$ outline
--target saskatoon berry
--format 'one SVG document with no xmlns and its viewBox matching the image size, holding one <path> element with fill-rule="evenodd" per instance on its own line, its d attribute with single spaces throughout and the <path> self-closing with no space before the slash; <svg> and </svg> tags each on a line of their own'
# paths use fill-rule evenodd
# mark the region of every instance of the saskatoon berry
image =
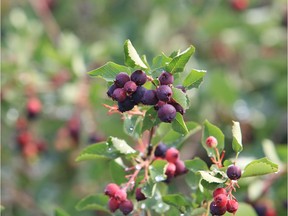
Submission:
<svg viewBox="0 0 288 216">
<path fill-rule="evenodd" d="M 114 84 L 110 86 L 107 92 L 108 97 L 112 97 L 112 95 L 115 89 L 117 88 L 115 84 Z"/>
<path fill-rule="evenodd" d="M 130 79 L 129 75 L 127 73 L 123 72 L 119 73 L 116 77 L 115 82 L 114 82 L 117 87 L 120 88 L 124 87 L 125 83 L 129 81 Z"/>
<path fill-rule="evenodd" d="M 119 207 L 120 204 L 119 203 L 114 197 L 111 197 L 108 203 L 109 210 L 114 213 Z"/>
<path fill-rule="evenodd" d="M 175 102 L 173 102 L 168 104 L 171 104 L 173 106 L 175 106 L 173 107 L 177 110 L 175 111 L 178 112 L 182 115 L 186 112 L 185 111 L 181 105 Z"/>
<path fill-rule="evenodd" d="M 176 115 L 176 110 L 173 106 L 169 104 L 166 104 L 161 107 L 160 108 L 158 111 L 158 115 L 159 119 L 163 122 L 166 122 L 171 123 L 174 119 Z"/>
<path fill-rule="evenodd" d="M 186 93 L 186 91 L 185 87 L 181 85 L 178 85 L 175 87 L 181 90 L 182 90 L 183 93 Z"/>
<path fill-rule="evenodd" d="M 146 90 L 142 98 L 141 102 L 145 105 L 153 105 L 157 104 L 158 100 L 157 96 L 156 95 L 156 91 L 154 90 Z"/>
<path fill-rule="evenodd" d="M 38 98 L 34 97 L 32 98 L 30 98 L 27 103 L 26 107 L 27 111 L 28 119 L 32 119 L 31 120 L 35 118 L 40 112 L 42 108 L 42 104 L 40 100 Z"/>
<path fill-rule="evenodd" d="M 166 152 L 166 157 L 165 157 L 168 162 L 174 163 L 178 160 L 179 156 L 179 151 L 175 148 L 169 148 Z"/>
<path fill-rule="evenodd" d="M 140 86 L 144 84 L 145 84 L 146 80 L 147 82 L 147 77 L 144 71 L 140 70 L 137 70 L 131 74 L 131 80 L 136 83 L 136 85 Z"/>
<path fill-rule="evenodd" d="M 138 86 L 136 90 L 132 95 L 132 100 L 136 103 L 134 104 L 139 104 L 141 101 L 144 94 L 146 90 L 144 87 L 140 86 L 139 87 Z"/>
<path fill-rule="evenodd" d="M 209 136 L 206 140 L 206 145 L 210 148 L 215 148 L 216 147 L 218 143 L 217 139 L 213 136 Z"/>
<path fill-rule="evenodd" d="M 184 174 L 188 171 L 185 166 L 185 164 L 182 160 L 178 159 L 175 163 L 176 169 L 175 175 L 179 175 Z"/>
<path fill-rule="evenodd" d="M 126 82 L 124 86 L 124 90 L 125 90 L 127 94 L 131 94 L 135 92 L 137 88 L 137 84 L 136 86 L 135 82 L 131 81 L 127 81 L 129 82 Z"/>
<path fill-rule="evenodd" d="M 114 196 L 115 198 L 116 199 L 121 202 L 125 201 L 127 197 L 127 194 L 125 190 L 120 189 L 120 190 L 117 191 Z"/>
<path fill-rule="evenodd" d="M 210 212 L 213 216 L 218 215 L 224 215 L 226 212 L 226 206 L 223 207 L 217 206 L 215 202 L 213 202 L 215 201 L 211 202 L 210 207 Z"/>
<path fill-rule="evenodd" d="M 113 99 L 119 102 L 123 102 L 126 98 L 126 93 L 124 89 L 120 88 L 116 88 L 113 93 L 112 96 Z"/>
<path fill-rule="evenodd" d="M 232 180 L 236 180 L 240 178 L 241 176 L 241 171 L 240 167 L 234 165 L 230 165 L 227 170 L 227 176 Z"/>
<path fill-rule="evenodd" d="M 213 193 L 213 197 L 215 197 L 220 194 L 223 194 L 227 196 L 227 193 L 225 189 L 223 188 L 218 188 L 216 189 L 215 189 Z"/>
<path fill-rule="evenodd" d="M 248 0 L 231 0 L 231 5 L 234 10 L 239 11 L 245 10 L 247 8 L 249 3 L 248 4 Z"/>
<path fill-rule="evenodd" d="M 175 164 L 170 162 L 170 164 L 169 162 L 165 173 L 166 174 L 168 179 L 174 177 L 176 169 L 176 168 Z"/>
<path fill-rule="evenodd" d="M 119 206 L 120 211 L 125 215 L 127 215 L 131 212 L 132 212 L 134 207 L 132 201 L 128 200 L 124 200 L 126 201 L 121 202 Z"/>
<path fill-rule="evenodd" d="M 231 213 L 235 213 L 238 209 L 238 202 L 235 200 L 228 200 L 226 205 L 227 209 L 228 212 Z"/>
<path fill-rule="evenodd" d="M 221 207 L 226 206 L 227 202 L 227 196 L 223 194 L 220 194 L 214 197 L 214 201 L 216 204 L 216 205 Z"/>
<path fill-rule="evenodd" d="M 141 201 L 146 199 L 145 195 L 142 193 L 141 188 L 137 188 L 136 191 L 136 199 L 137 201 Z"/>
<path fill-rule="evenodd" d="M 160 107 L 161 107 L 165 104 L 167 103 L 162 101 L 161 101 L 157 101 L 159 102 L 154 106 L 154 109 L 158 111 Z"/>
<path fill-rule="evenodd" d="M 156 91 L 158 99 L 162 101 L 167 102 L 169 101 L 172 95 L 172 89 L 167 85 L 161 85 Z"/>
<path fill-rule="evenodd" d="M 111 197 L 114 197 L 117 191 L 118 192 L 120 189 L 118 185 L 114 183 L 111 183 L 107 185 L 104 191 L 105 195 L 107 195 Z"/>
<path fill-rule="evenodd" d="M 155 157 L 160 157 L 164 158 L 166 154 L 166 152 L 168 148 L 165 144 L 161 143 L 156 147 L 156 148 L 154 153 Z"/>
<path fill-rule="evenodd" d="M 168 72 L 165 72 L 165 71 L 158 77 L 160 78 L 158 78 L 161 85 L 168 85 L 173 83 L 174 82 L 174 78 L 172 74 Z"/>
<path fill-rule="evenodd" d="M 121 112 L 129 111 L 129 110 L 133 109 L 135 104 L 133 100 L 131 98 L 127 97 L 123 102 L 118 102 L 118 110 Z"/>
</svg>

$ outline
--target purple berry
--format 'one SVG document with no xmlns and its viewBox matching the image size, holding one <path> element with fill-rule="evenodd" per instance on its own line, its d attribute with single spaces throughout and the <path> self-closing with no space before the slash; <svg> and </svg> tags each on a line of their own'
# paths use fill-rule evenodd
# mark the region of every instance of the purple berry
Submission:
<svg viewBox="0 0 288 216">
<path fill-rule="evenodd" d="M 164 158 L 166 154 L 166 152 L 168 149 L 168 148 L 165 144 L 161 143 L 156 147 L 156 148 L 154 153 L 155 157 L 160 157 Z"/>
<path fill-rule="evenodd" d="M 122 102 L 118 102 L 118 110 L 121 112 L 125 112 L 133 109 L 135 104 L 133 100 L 129 97 L 128 97 Z"/>
<path fill-rule="evenodd" d="M 154 109 L 158 111 L 160 108 L 161 107 L 165 104 L 167 103 L 163 101 L 158 101 L 158 102 L 154 107 Z"/>
<path fill-rule="evenodd" d="M 147 76 L 144 71 L 140 70 L 137 70 L 131 74 L 131 80 L 136 83 L 136 85 L 140 86 L 146 83 L 147 79 Z"/>
<path fill-rule="evenodd" d="M 113 93 L 112 96 L 113 99 L 119 102 L 123 102 L 126 98 L 126 91 L 125 93 L 124 89 L 120 88 L 116 88 Z"/>
<path fill-rule="evenodd" d="M 217 204 L 213 201 L 212 203 L 211 201 L 210 208 L 210 212 L 213 216 L 218 215 L 224 215 L 226 212 L 226 206 L 221 207 L 216 205 Z"/>
<path fill-rule="evenodd" d="M 136 196 L 136 200 L 138 201 L 141 201 L 146 199 L 146 196 L 142 193 L 141 188 L 136 188 L 136 194 L 135 192 Z"/>
<path fill-rule="evenodd" d="M 173 84 L 174 80 L 174 78 L 172 74 L 168 72 L 164 71 L 159 77 L 160 78 L 158 78 L 161 85 L 166 85 Z"/>
<path fill-rule="evenodd" d="M 120 88 L 124 87 L 125 83 L 129 81 L 130 79 L 129 75 L 127 73 L 123 72 L 119 73 L 116 77 L 115 82 L 114 82 L 117 87 Z"/>
<path fill-rule="evenodd" d="M 121 212 L 125 215 L 127 215 L 131 212 L 132 212 L 134 207 L 132 201 L 128 200 L 124 200 L 126 201 L 121 202 L 119 208 Z"/>
<path fill-rule="evenodd" d="M 112 97 L 112 95 L 115 89 L 117 88 L 115 84 L 114 84 L 110 86 L 107 92 L 108 97 Z"/>
<path fill-rule="evenodd" d="M 111 197 L 108 203 L 108 207 L 111 212 L 115 212 L 119 207 L 119 202 L 113 197 Z"/>
<path fill-rule="evenodd" d="M 158 101 L 157 94 L 156 96 L 156 91 L 154 90 L 146 90 L 142 98 L 141 102 L 145 105 L 155 105 Z"/>
<path fill-rule="evenodd" d="M 173 121 L 176 116 L 176 110 L 173 106 L 169 104 L 166 104 L 162 106 L 158 111 L 158 115 L 159 119 L 163 122 L 169 122 L 169 123 Z"/>
<path fill-rule="evenodd" d="M 232 180 L 236 180 L 240 178 L 241 176 L 241 171 L 240 167 L 234 165 L 230 165 L 227 170 L 227 176 Z"/>
<path fill-rule="evenodd" d="M 144 94 L 146 90 L 144 87 L 140 86 L 138 86 L 137 90 L 132 94 L 132 98 L 135 104 L 139 104 L 141 101 Z"/>
<path fill-rule="evenodd" d="M 160 85 L 162 86 L 158 87 L 156 91 L 158 99 L 162 101 L 167 102 L 169 101 L 172 95 L 172 89 L 167 85 Z"/>
<path fill-rule="evenodd" d="M 124 91 L 125 89 L 126 93 L 130 95 L 131 94 L 135 92 L 137 88 L 137 86 L 133 81 L 130 81 L 126 82 L 124 86 Z"/>
</svg>

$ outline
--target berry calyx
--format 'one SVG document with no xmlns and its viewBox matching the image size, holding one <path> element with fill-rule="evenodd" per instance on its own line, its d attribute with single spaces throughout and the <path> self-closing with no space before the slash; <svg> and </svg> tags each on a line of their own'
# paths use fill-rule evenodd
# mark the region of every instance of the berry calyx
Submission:
<svg viewBox="0 0 288 216">
<path fill-rule="evenodd" d="M 166 152 L 168 148 L 165 144 L 161 143 L 156 147 L 154 154 L 155 157 L 159 157 L 164 158 L 166 154 Z"/>
<path fill-rule="evenodd" d="M 136 193 L 135 191 L 136 199 L 137 201 L 141 201 L 146 199 L 146 196 L 142 193 L 141 188 L 136 188 Z"/>
<path fill-rule="evenodd" d="M 121 202 L 125 201 L 127 197 L 127 194 L 125 190 L 121 189 L 117 191 L 114 196 L 116 200 L 120 201 Z"/>
<path fill-rule="evenodd" d="M 214 197 L 214 201 L 216 205 L 221 207 L 226 206 L 227 202 L 227 196 L 223 194 L 220 194 Z"/>
<path fill-rule="evenodd" d="M 213 200 L 210 205 L 210 213 L 213 215 L 224 215 L 226 212 L 226 206 L 221 207 L 216 205 L 216 204 Z"/>
<path fill-rule="evenodd" d="M 179 151 L 175 148 L 170 148 L 166 151 L 166 155 L 165 157 L 168 162 L 174 163 L 178 160 L 179 156 Z"/>
<path fill-rule="evenodd" d="M 119 102 L 123 102 L 126 98 L 126 93 L 124 89 L 120 88 L 116 88 L 113 92 L 112 97 L 113 99 Z"/>
<path fill-rule="evenodd" d="M 112 196 L 109 200 L 108 205 L 109 210 L 113 213 L 119 208 L 120 203 L 113 197 Z"/>
<path fill-rule="evenodd" d="M 164 71 L 159 77 L 160 78 L 158 78 L 161 85 L 166 85 L 173 84 L 174 80 L 174 78 L 172 74 L 168 72 Z"/>
<path fill-rule="evenodd" d="M 134 207 L 132 201 L 130 200 L 126 200 L 122 202 L 121 202 L 119 206 L 120 211 L 125 215 L 127 215 L 131 212 L 132 212 Z"/>
<path fill-rule="evenodd" d="M 167 85 L 160 85 L 162 86 L 158 87 L 156 91 L 158 99 L 162 101 L 167 102 L 169 101 L 172 95 L 172 89 Z"/>
<path fill-rule="evenodd" d="M 107 185 L 104 191 L 105 195 L 109 196 L 110 197 L 114 197 L 115 195 L 120 189 L 118 185 L 114 183 L 111 183 Z"/>
<path fill-rule="evenodd" d="M 227 172 L 226 172 L 228 177 L 232 180 L 236 180 L 240 178 L 241 176 L 241 168 L 235 165 L 230 165 L 227 170 Z"/>
<path fill-rule="evenodd" d="M 209 136 L 206 140 L 206 145 L 210 148 L 215 148 L 218 144 L 218 143 L 217 139 L 213 136 Z"/>
<path fill-rule="evenodd" d="M 129 75 L 128 74 L 124 72 L 121 72 L 118 74 L 117 75 L 114 82 L 117 87 L 120 88 L 124 87 L 125 83 L 129 81 L 130 79 Z"/>
<path fill-rule="evenodd" d="M 125 92 L 130 95 L 130 94 L 134 93 L 137 89 L 137 84 L 136 86 L 135 82 L 131 81 L 129 81 L 125 83 L 124 88 Z"/>
<path fill-rule="evenodd" d="M 136 83 L 136 85 L 140 86 L 146 83 L 147 79 L 147 76 L 144 71 L 140 70 L 138 70 L 134 71 L 131 75 L 131 80 Z"/>
<path fill-rule="evenodd" d="M 163 105 L 163 106 L 159 108 L 158 112 L 158 116 L 161 121 L 164 122 L 170 123 L 175 119 L 176 115 L 176 110 L 173 105 L 168 104 L 167 104 Z"/>
<path fill-rule="evenodd" d="M 146 90 L 142 98 L 141 102 L 145 105 L 153 105 L 157 104 L 158 100 L 157 96 L 156 95 L 156 91 L 154 90 Z"/>
<path fill-rule="evenodd" d="M 226 192 L 225 188 L 218 188 L 214 190 L 213 193 L 213 197 L 216 197 L 218 195 L 223 194 L 227 196 L 227 190 Z"/>
<path fill-rule="evenodd" d="M 235 200 L 228 200 L 226 206 L 228 212 L 231 213 L 235 213 L 238 209 L 239 205 L 237 201 Z"/>
</svg>

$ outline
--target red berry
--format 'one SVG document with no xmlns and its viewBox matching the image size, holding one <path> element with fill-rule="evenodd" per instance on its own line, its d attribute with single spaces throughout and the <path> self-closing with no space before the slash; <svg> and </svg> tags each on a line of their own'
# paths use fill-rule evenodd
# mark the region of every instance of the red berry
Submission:
<svg viewBox="0 0 288 216">
<path fill-rule="evenodd" d="M 227 196 L 223 194 L 220 194 L 214 197 L 214 201 L 216 204 L 216 205 L 221 207 L 226 206 L 227 202 Z"/>
<path fill-rule="evenodd" d="M 117 191 L 118 192 L 120 189 L 118 185 L 114 183 L 111 183 L 107 185 L 104 191 L 105 195 L 107 195 L 111 197 L 114 197 Z"/>
<path fill-rule="evenodd" d="M 17 137 L 17 142 L 21 145 L 23 146 L 27 144 L 28 143 L 30 143 L 33 139 L 33 137 L 31 133 L 27 131 L 24 131 L 20 133 Z"/>
<path fill-rule="evenodd" d="M 26 106 L 28 118 L 31 119 L 35 118 L 40 113 L 42 109 L 42 105 L 41 101 L 37 98 L 35 97 L 31 97 L 33 98 L 29 98 L 29 99 Z"/>
<path fill-rule="evenodd" d="M 175 175 L 179 175 L 184 174 L 189 170 L 186 169 L 184 161 L 183 161 L 179 159 L 175 162 L 176 170 Z"/>
<path fill-rule="evenodd" d="M 122 202 L 126 200 L 127 196 L 127 194 L 125 190 L 120 189 L 120 190 L 117 191 L 114 196 L 118 201 Z"/>
<path fill-rule="evenodd" d="M 124 86 L 124 91 L 125 89 L 126 93 L 130 95 L 130 94 L 134 93 L 137 89 L 137 85 L 132 81 L 127 81 L 129 82 L 126 82 Z"/>
<path fill-rule="evenodd" d="M 247 8 L 249 3 L 248 0 L 231 0 L 231 4 L 232 8 L 238 11 L 241 11 Z"/>
<path fill-rule="evenodd" d="M 218 143 L 217 139 L 213 136 L 209 136 L 206 140 L 206 145 L 210 148 L 215 148 L 216 147 Z"/>
<path fill-rule="evenodd" d="M 224 215 L 226 212 L 226 206 L 221 207 L 216 205 L 217 204 L 213 201 L 212 203 L 211 201 L 210 208 L 210 212 L 213 216 L 218 215 Z"/>
<path fill-rule="evenodd" d="M 220 194 L 223 194 L 227 196 L 227 193 L 225 189 L 223 188 L 218 188 L 216 189 L 215 189 L 213 193 L 213 197 L 215 197 Z"/>
<path fill-rule="evenodd" d="M 132 201 L 128 200 L 124 200 L 124 201 L 120 203 L 119 208 L 121 212 L 125 215 L 127 215 L 131 212 L 132 212 L 134 207 Z"/>
<path fill-rule="evenodd" d="M 136 194 L 135 192 L 136 196 L 136 200 L 138 201 L 141 201 L 146 199 L 146 196 L 142 193 L 141 188 L 136 188 Z"/>
<path fill-rule="evenodd" d="M 111 197 L 108 203 L 108 206 L 111 212 L 115 212 L 119 207 L 120 203 L 113 197 Z"/>
<path fill-rule="evenodd" d="M 226 205 L 227 211 L 231 213 L 235 213 L 238 209 L 238 202 L 235 200 L 228 200 Z"/>
<path fill-rule="evenodd" d="M 241 171 L 240 167 L 234 165 L 230 165 L 227 170 L 227 172 L 226 172 L 228 177 L 232 180 L 236 180 L 240 178 L 241 176 Z"/>
<path fill-rule="evenodd" d="M 172 177 L 174 177 L 176 169 L 176 167 L 174 163 L 169 163 L 166 170 L 165 174 L 166 174 L 168 179 Z"/>
<path fill-rule="evenodd" d="M 179 151 L 175 148 L 169 148 L 166 152 L 166 157 L 165 157 L 168 162 L 175 163 L 179 157 Z"/>
</svg>

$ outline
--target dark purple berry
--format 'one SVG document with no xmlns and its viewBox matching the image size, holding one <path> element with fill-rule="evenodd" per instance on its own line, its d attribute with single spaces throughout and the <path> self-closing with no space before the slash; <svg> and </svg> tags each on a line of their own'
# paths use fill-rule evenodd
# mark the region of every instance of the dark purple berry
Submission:
<svg viewBox="0 0 288 216">
<path fill-rule="evenodd" d="M 146 90 L 144 87 L 140 86 L 139 85 L 137 89 L 132 95 L 132 100 L 133 100 L 135 104 L 139 104 L 141 101 L 144 94 Z"/>
<path fill-rule="evenodd" d="M 146 199 L 146 196 L 142 193 L 141 188 L 136 188 L 136 194 L 135 192 L 136 196 L 136 200 L 138 201 L 141 201 Z"/>
<path fill-rule="evenodd" d="M 131 74 L 131 80 L 136 83 L 136 85 L 140 86 L 146 83 L 147 79 L 147 76 L 144 71 L 140 70 L 137 70 Z"/>
<path fill-rule="evenodd" d="M 185 87 L 181 85 L 178 85 L 175 87 L 181 90 L 182 90 L 183 93 L 186 93 L 186 91 Z"/>
<path fill-rule="evenodd" d="M 172 95 L 172 89 L 167 85 L 162 85 L 158 87 L 156 91 L 158 99 L 162 101 L 167 102 L 169 101 Z"/>
<path fill-rule="evenodd" d="M 123 102 L 126 98 L 127 97 L 126 94 L 125 90 L 121 88 L 116 88 L 113 93 L 112 96 L 113 99 L 119 102 Z"/>
<path fill-rule="evenodd" d="M 134 207 L 132 201 L 128 200 L 124 200 L 126 201 L 121 202 L 119 208 L 121 212 L 125 215 L 127 215 L 131 212 L 132 212 Z"/>
<path fill-rule="evenodd" d="M 158 102 L 154 107 L 154 109 L 158 111 L 160 108 L 161 107 L 165 104 L 167 103 L 163 101 L 158 101 Z"/>
<path fill-rule="evenodd" d="M 156 95 L 156 91 L 154 90 L 146 90 L 142 98 L 142 101 L 141 102 L 145 105 L 155 105 L 158 101 L 158 99 Z"/>
<path fill-rule="evenodd" d="M 182 116 L 185 112 L 185 111 L 183 107 L 179 104 L 176 102 L 173 102 L 169 103 L 170 105 L 171 103 L 172 107 L 173 105 L 177 112 L 179 112 Z"/>
<path fill-rule="evenodd" d="M 226 212 L 226 206 L 221 207 L 216 205 L 217 204 L 213 201 L 212 203 L 211 201 L 210 208 L 210 212 L 213 216 L 224 215 Z"/>
<path fill-rule="evenodd" d="M 118 109 L 121 113 L 122 112 L 128 111 L 133 109 L 135 104 L 133 100 L 131 98 L 127 97 L 123 102 L 118 102 Z"/>
<path fill-rule="evenodd" d="M 129 81 L 130 79 L 129 75 L 127 73 L 123 72 L 119 73 L 116 77 L 115 82 L 114 82 L 117 87 L 120 88 L 124 87 L 125 83 Z"/>
<path fill-rule="evenodd" d="M 155 157 L 160 157 L 164 158 L 166 154 L 166 152 L 168 149 L 168 148 L 165 144 L 161 143 L 156 147 L 156 148 L 154 153 Z"/>
<path fill-rule="evenodd" d="M 163 122 L 169 122 L 169 123 L 173 121 L 176 116 L 176 110 L 173 106 L 169 104 L 166 104 L 162 106 L 158 111 L 158 115 L 159 119 Z"/>
<path fill-rule="evenodd" d="M 108 97 L 112 97 L 112 95 L 115 89 L 117 88 L 115 84 L 114 84 L 110 86 L 107 92 Z"/>
<path fill-rule="evenodd" d="M 227 170 L 227 176 L 232 180 L 236 180 L 240 178 L 241 176 L 241 171 L 240 167 L 234 165 L 230 165 Z"/>
<path fill-rule="evenodd" d="M 172 74 L 168 72 L 165 72 L 165 71 L 158 77 L 160 78 L 158 78 L 161 85 L 166 85 L 173 84 L 174 80 L 174 78 Z"/>
<path fill-rule="evenodd" d="M 127 94 L 131 94 L 135 92 L 137 88 L 137 86 L 133 81 L 129 81 L 127 82 L 126 82 L 124 86 L 124 90 L 125 90 Z"/>
</svg>

